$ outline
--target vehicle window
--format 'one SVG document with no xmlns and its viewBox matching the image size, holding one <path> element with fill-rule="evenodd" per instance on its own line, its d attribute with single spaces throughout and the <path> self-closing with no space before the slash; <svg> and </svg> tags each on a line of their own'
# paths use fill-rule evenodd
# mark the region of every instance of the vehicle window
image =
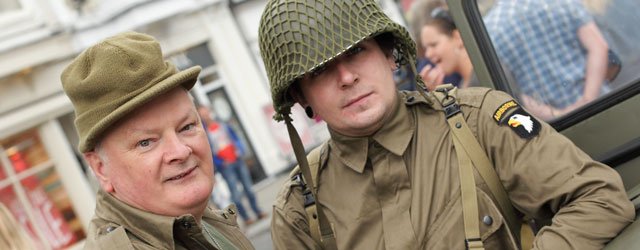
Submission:
<svg viewBox="0 0 640 250">
<path fill-rule="evenodd" d="M 640 78 L 640 49 L 634 48 L 640 39 L 640 16 L 635 13 L 640 7 L 640 2 L 636 0 L 495 0 L 491 1 L 478 1 L 478 6 L 482 13 L 486 29 L 507 77 L 512 93 L 530 112 L 547 121 L 553 121 L 570 113 L 578 108 L 621 90 L 623 86 L 631 84 Z"/>
</svg>

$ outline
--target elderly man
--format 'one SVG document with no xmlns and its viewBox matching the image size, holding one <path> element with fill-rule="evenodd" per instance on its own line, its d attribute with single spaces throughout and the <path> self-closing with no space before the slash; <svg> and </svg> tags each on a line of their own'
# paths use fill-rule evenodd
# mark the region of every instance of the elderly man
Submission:
<svg viewBox="0 0 640 250">
<path fill-rule="evenodd" d="M 234 206 L 218 212 L 206 207 L 213 185 L 213 165 L 207 137 L 195 107 L 187 92 L 194 84 L 201 69 L 197 66 L 179 72 L 170 62 L 165 62 L 158 42 L 148 35 L 131 32 L 127 32 L 108 38 L 84 51 L 63 71 L 61 78 L 64 90 L 73 103 L 76 115 L 75 123 L 80 137 L 79 149 L 96 175 L 102 188 L 98 193 L 95 215 L 90 225 L 85 249 L 252 249 L 251 244 L 238 228 Z"/>
</svg>

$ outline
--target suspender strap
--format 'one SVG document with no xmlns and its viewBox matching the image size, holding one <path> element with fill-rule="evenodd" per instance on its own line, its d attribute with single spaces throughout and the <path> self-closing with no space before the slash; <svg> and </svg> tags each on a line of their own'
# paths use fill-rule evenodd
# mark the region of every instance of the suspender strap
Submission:
<svg viewBox="0 0 640 250">
<path fill-rule="evenodd" d="M 455 138 L 459 140 L 462 147 L 459 150 L 457 145 L 456 148 L 457 152 L 466 152 L 493 195 L 495 197 L 510 230 L 518 243 L 519 239 L 521 221 L 517 217 L 507 193 L 490 161 L 477 140 L 469 128 L 461 113 L 454 96 L 450 96 L 447 87 L 444 86 L 433 92 L 437 100 L 441 103 L 444 108 L 447 119 Z"/>
<path fill-rule="evenodd" d="M 473 174 L 473 170 L 472 163 L 467 154 L 465 153 L 460 141 L 455 135 L 453 138 L 459 165 L 459 177 L 461 185 L 461 194 L 463 209 L 463 215 L 465 231 L 465 244 L 468 249 L 484 249 L 480 235 L 479 224 L 479 217 L 477 197 L 475 181 Z M 455 127 L 453 124 L 458 122 L 457 120 L 461 119 L 462 115 L 459 113 L 447 121 L 451 127 Z"/>
<path fill-rule="evenodd" d="M 314 190 L 317 193 L 318 176 L 321 169 L 320 164 L 320 158 L 322 150 L 326 147 L 326 142 L 312 150 L 307 156 L 312 180 L 313 180 L 313 185 L 305 192 L 309 195 L 305 195 L 305 211 L 307 215 L 312 236 L 316 242 L 319 242 L 323 249 L 337 249 L 334 233 L 332 226 L 321 209 L 319 207 L 310 190 Z"/>
<path fill-rule="evenodd" d="M 285 116 L 285 122 L 296 159 L 299 164 L 302 175 L 307 187 L 305 191 L 305 212 L 306 210 L 310 230 L 312 238 L 324 249 L 337 249 L 335 238 L 332 228 L 322 210 L 318 205 L 316 201 L 317 197 L 317 175 L 319 168 L 320 147 L 312 150 L 309 159 L 313 159 L 312 164 L 315 164 L 314 171 L 311 170 L 310 165 L 305 154 L 304 147 L 298 134 L 295 128 L 292 124 L 290 116 Z"/>
<path fill-rule="evenodd" d="M 460 114 L 461 120 L 460 118 L 461 129 L 454 129 L 457 139 L 458 137 L 464 149 L 469 156 L 481 176 L 487 184 L 491 192 L 497 200 L 498 204 L 507 220 L 507 224 L 516 239 L 516 242 L 519 242 L 520 225 L 520 221 L 516 215 L 510 200 L 493 166 L 464 120 Z"/>
</svg>

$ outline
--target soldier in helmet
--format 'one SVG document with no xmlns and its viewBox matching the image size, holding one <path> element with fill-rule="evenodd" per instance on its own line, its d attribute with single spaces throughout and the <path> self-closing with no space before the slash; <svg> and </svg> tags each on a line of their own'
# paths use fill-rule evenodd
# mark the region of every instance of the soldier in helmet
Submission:
<svg viewBox="0 0 640 250">
<path fill-rule="evenodd" d="M 384 14 L 374 0 L 271 0 L 266 5 L 259 28 L 260 48 L 270 83 L 277 120 L 285 121 L 299 163 L 282 189 L 274 205 L 271 237 L 277 249 L 481 249 L 519 249 L 519 226 L 523 215 L 538 220 L 553 220 L 537 232 L 533 245 L 535 249 L 599 249 L 634 219 L 634 209 L 625 194 L 621 179 L 614 170 L 593 160 L 550 126 L 530 115 L 508 94 L 486 88 L 457 89 L 444 87 L 432 92 L 397 92 L 391 74 L 401 64 L 414 65 L 415 46 L 407 31 Z M 304 107 L 308 117 L 321 116 L 327 123 L 331 139 L 307 155 L 291 122 L 290 108 L 296 103 Z M 424 87 L 421 78 L 417 77 L 418 90 Z"/>
</svg>

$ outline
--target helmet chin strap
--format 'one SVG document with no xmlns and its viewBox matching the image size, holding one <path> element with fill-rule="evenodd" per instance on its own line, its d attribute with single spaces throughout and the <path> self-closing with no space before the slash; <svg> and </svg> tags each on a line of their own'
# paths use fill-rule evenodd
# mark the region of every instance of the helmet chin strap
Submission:
<svg viewBox="0 0 640 250">
<path fill-rule="evenodd" d="M 307 159 L 303 144 L 302 144 L 301 140 L 297 131 L 293 125 L 290 115 L 283 115 L 284 120 L 287 128 L 288 133 L 294 152 L 297 161 L 299 165 L 306 183 L 307 183 L 309 187 L 315 187 L 310 170 Z M 317 197 L 317 192 L 314 188 L 310 189 L 314 197 Z"/>
<path fill-rule="evenodd" d="M 426 87 L 424 84 L 422 77 L 417 73 L 416 65 L 413 63 L 409 63 L 410 67 L 412 72 L 415 77 L 415 85 L 417 90 L 429 104 L 430 105 L 432 105 L 433 104 L 429 98 L 427 98 L 427 94 Z"/>
<path fill-rule="evenodd" d="M 319 204 L 317 193 L 317 187 L 314 182 L 304 148 L 298 133 L 292 123 L 292 118 L 288 115 L 284 115 L 284 119 L 297 161 L 307 187 L 309 188 L 315 202 L 309 207 L 304 208 L 308 212 L 310 211 L 318 217 L 309 218 L 309 225 L 313 238 L 314 232 L 314 227 L 319 229 L 315 231 L 317 235 L 313 240 L 319 240 L 319 243 L 323 249 L 332 250 L 338 249 L 335 240 L 334 231 Z"/>
</svg>

